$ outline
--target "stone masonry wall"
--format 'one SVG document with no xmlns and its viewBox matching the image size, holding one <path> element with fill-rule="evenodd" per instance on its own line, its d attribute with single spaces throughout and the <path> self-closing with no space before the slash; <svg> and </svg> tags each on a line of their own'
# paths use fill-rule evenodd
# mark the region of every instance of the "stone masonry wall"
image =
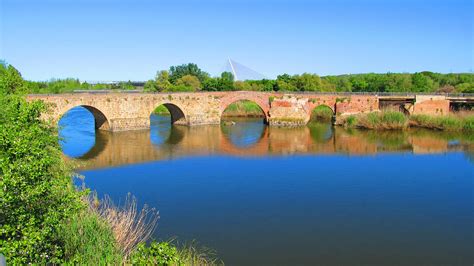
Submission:
<svg viewBox="0 0 474 266">
<path fill-rule="evenodd" d="M 305 125 L 310 119 L 312 110 L 321 105 L 330 107 L 338 118 L 346 115 L 378 111 L 379 101 L 377 95 L 359 95 L 311 94 L 287 94 L 271 92 L 238 91 L 234 92 L 167 93 L 81 93 L 49 95 L 29 95 L 27 100 L 42 100 L 50 105 L 50 112 L 44 115 L 44 119 L 49 119 L 57 122 L 64 113 L 77 106 L 83 106 L 90 110 L 96 120 L 96 128 L 105 130 L 116 131 L 140 129 L 148 129 L 150 121 L 149 117 L 153 110 L 161 104 L 165 104 L 171 112 L 173 122 L 184 125 L 220 124 L 222 112 L 232 103 L 241 100 L 251 100 L 258 104 L 262 110 L 268 123 L 273 126 L 298 126 Z M 412 113 L 417 114 L 447 114 L 449 110 L 449 101 L 441 96 L 417 96 Z"/>
</svg>

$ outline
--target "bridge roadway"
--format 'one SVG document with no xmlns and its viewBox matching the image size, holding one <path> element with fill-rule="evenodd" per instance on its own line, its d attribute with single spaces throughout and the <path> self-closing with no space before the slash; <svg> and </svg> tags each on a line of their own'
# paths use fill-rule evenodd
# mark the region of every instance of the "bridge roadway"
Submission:
<svg viewBox="0 0 474 266">
<path fill-rule="evenodd" d="M 337 120 L 347 115 L 372 112 L 387 108 L 398 109 L 410 114 L 445 115 L 449 113 L 452 105 L 461 103 L 470 105 L 474 104 L 474 94 L 453 94 L 437 95 L 417 94 L 321 93 L 312 92 L 298 93 L 263 92 L 245 91 L 180 93 L 107 92 L 96 92 L 90 92 L 63 94 L 40 94 L 27 96 L 28 101 L 41 100 L 50 105 L 50 111 L 43 118 L 58 121 L 62 115 L 72 108 L 79 106 L 85 107 L 94 115 L 96 128 L 102 130 L 119 131 L 149 128 L 150 122 L 149 117 L 155 108 L 163 104 L 170 110 L 173 124 L 188 125 L 219 124 L 223 112 L 231 103 L 241 100 L 250 100 L 259 105 L 266 120 L 271 126 L 303 126 L 309 121 L 312 110 L 321 105 L 325 105 L 331 109 Z"/>
</svg>

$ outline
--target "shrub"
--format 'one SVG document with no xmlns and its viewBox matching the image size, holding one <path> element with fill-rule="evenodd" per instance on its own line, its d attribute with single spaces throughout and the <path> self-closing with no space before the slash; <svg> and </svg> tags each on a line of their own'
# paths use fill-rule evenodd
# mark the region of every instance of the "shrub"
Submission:
<svg viewBox="0 0 474 266">
<path fill-rule="evenodd" d="M 64 252 L 60 232 L 62 222 L 77 212 L 81 205 L 80 194 L 75 191 L 71 181 L 71 175 L 61 159 L 58 139 L 55 129 L 40 120 L 40 113 L 45 110 L 45 106 L 40 102 L 28 103 L 19 96 L 6 96 L 0 93 L 0 105 L 2 109 L 0 116 L 0 184 L 0 244 L 0 253 L 4 254 L 9 264 L 44 263 L 48 262 L 57 263 L 61 262 Z"/>
<path fill-rule="evenodd" d="M 159 243 L 154 241 L 148 246 L 144 243 L 140 243 L 137 248 L 135 252 L 133 252 L 131 256 L 130 261 L 133 265 L 178 265 L 182 264 L 179 258 L 177 248 L 169 243 L 167 242 L 163 242 Z"/>
</svg>

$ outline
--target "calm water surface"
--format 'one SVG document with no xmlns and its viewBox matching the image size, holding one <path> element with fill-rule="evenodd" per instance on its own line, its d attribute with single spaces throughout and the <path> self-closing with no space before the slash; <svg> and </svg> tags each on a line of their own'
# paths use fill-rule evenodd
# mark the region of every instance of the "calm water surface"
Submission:
<svg viewBox="0 0 474 266">
<path fill-rule="evenodd" d="M 237 120 L 235 126 L 203 126 L 193 127 L 171 126 L 169 117 L 151 116 L 151 130 L 111 133 L 94 131 L 92 115 L 82 108 L 74 108 L 60 120 L 63 152 L 69 157 L 77 158 L 85 163 L 78 171 L 85 176 L 85 184 L 100 195 L 108 194 L 117 202 L 122 202 L 129 192 L 136 196 L 139 202 L 158 209 L 161 217 L 154 238 L 159 239 L 177 238 L 181 242 L 196 239 L 203 245 L 214 249 L 227 265 L 472 265 L 474 244 L 474 183 L 474 136 L 441 133 L 420 130 L 400 133 L 388 132 L 347 131 L 327 124 L 312 124 L 306 127 L 289 129 L 267 127 L 258 119 Z"/>
</svg>

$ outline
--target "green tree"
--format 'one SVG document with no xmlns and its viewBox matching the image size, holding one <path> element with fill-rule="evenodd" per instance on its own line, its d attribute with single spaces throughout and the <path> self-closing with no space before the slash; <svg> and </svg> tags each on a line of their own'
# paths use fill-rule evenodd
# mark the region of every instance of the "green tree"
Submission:
<svg viewBox="0 0 474 266">
<path fill-rule="evenodd" d="M 412 75 L 413 91 L 420 92 L 429 92 L 434 90 L 433 81 L 428 75 L 424 75 L 423 73 L 416 73 Z"/>
<path fill-rule="evenodd" d="M 25 84 L 23 79 L 19 71 L 12 66 L 8 65 L 4 62 L 0 65 L 0 93 L 2 92 L 7 94 L 11 94 L 23 92 L 26 92 L 26 89 L 24 85 Z"/>
<path fill-rule="evenodd" d="M 168 71 L 164 70 L 157 72 L 155 79 L 156 82 L 155 87 L 159 90 L 166 90 L 170 88 L 172 84 L 171 84 L 170 80 L 170 76 Z"/>
<path fill-rule="evenodd" d="M 210 91 L 219 91 L 219 82 L 218 78 L 208 78 L 202 83 L 203 90 Z"/>
<path fill-rule="evenodd" d="M 186 86 L 192 88 L 192 90 L 200 90 L 201 88 L 201 83 L 197 77 L 192 75 L 186 75 L 176 80 L 176 85 L 179 86 L 181 85 Z"/>
<path fill-rule="evenodd" d="M 200 69 L 196 64 L 192 63 L 187 63 L 189 64 L 185 64 L 177 66 L 171 66 L 169 70 L 169 79 L 172 84 L 176 84 L 175 82 L 182 77 L 186 75 L 190 75 L 195 76 L 199 79 L 200 82 L 203 82 L 209 75 L 205 72 Z"/>
<path fill-rule="evenodd" d="M 223 72 L 221 73 L 221 77 L 222 78 L 218 79 L 218 85 L 220 90 L 229 91 L 234 90 L 234 77 L 232 73 L 228 72 Z"/>
<path fill-rule="evenodd" d="M 301 91 L 321 91 L 321 80 L 319 76 L 315 74 L 303 73 L 305 74 L 303 74 L 299 76 L 298 75 L 294 76 L 296 87 Z"/>
</svg>

